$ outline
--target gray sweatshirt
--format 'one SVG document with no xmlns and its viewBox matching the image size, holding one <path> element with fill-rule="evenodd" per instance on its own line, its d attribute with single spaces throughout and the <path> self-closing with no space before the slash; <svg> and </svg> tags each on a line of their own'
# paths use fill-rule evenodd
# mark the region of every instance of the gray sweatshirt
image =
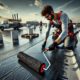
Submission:
<svg viewBox="0 0 80 80">
<path fill-rule="evenodd" d="M 60 18 L 60 19 L 62 23 L 61 27 L 62 31 L 58 38 L 62 40 L 68 35 L 68 27 L 69 19 L 67 15 L 68 14 L 66 14 L 62 12 L 62 14 Z M 58 21 L 55 21 L 56 24 L 58 24 Z"/>
</svg>

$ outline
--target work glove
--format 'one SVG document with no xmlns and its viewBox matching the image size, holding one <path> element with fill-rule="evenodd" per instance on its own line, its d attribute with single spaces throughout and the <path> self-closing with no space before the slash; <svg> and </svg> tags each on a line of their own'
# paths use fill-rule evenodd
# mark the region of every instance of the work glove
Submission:
<svg viewBox="0 0 80 80">
<path fill-rule="evenodd" d="M 46 50 L 45 49 L 46 43 L 46 40 L 42 45 L 42 51 Z"/>
<path fill-rule="evenodd" d="M 50 45 L 48 50 L 50 51 L 55 50 L 58 46 L 58 45 L 55 41 L 54 43 Z"/>
</svg>

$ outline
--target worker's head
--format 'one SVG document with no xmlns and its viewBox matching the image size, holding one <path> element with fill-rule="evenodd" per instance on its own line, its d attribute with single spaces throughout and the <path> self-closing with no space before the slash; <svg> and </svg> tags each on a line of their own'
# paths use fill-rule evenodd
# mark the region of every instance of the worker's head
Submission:
<svg viewBox="0 0 80 80">
<path fill-rule="evenodd" d="M 43 11 L 42 9 L 41 15 L 45 17 L 46 19 L 51 20 L 54 18 L 54 14 L 53 16 L 54 12 L 54 11 L 52 7 L 53 6 L 47 5 L 45 7 L 44 5 Z"/>
</svg>

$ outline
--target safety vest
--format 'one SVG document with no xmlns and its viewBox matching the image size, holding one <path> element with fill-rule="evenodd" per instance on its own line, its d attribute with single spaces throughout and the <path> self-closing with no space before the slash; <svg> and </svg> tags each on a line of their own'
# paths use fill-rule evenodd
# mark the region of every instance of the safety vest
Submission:
<svg viewBox="0 0 80 80">
<path fill-rule="evenodd" d="M 60 26 L 56 28 L 58 28 L 57 33 L 58 36 L 62 31 L 62 28 L 61 27 L 62 23 L 60 19 L 61 15 L 62 15 L 62 11 L 58 12 L 60 13 L 56 13 L 58 14 L 57 18 L 59 25 Z M 73 23 L 69 23 L 68 26 L 68 36 L 73 37 L 74 34 Z"/>
</svg>

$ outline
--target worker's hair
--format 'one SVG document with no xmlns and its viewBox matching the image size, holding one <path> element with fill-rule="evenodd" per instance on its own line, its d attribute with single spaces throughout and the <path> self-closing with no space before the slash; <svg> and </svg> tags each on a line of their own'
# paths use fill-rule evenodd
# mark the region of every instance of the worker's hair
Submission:
<svg viewBox="0 0 80 80">
<path fill-rule="evenodd" d="M 51 14 L 52 10 L 54 13 L 52 6 L 48 5 L 45 5 L 42 11 L 41 10 L 41 15 L 44 16 L 47 14 Z"/>
</svg>

